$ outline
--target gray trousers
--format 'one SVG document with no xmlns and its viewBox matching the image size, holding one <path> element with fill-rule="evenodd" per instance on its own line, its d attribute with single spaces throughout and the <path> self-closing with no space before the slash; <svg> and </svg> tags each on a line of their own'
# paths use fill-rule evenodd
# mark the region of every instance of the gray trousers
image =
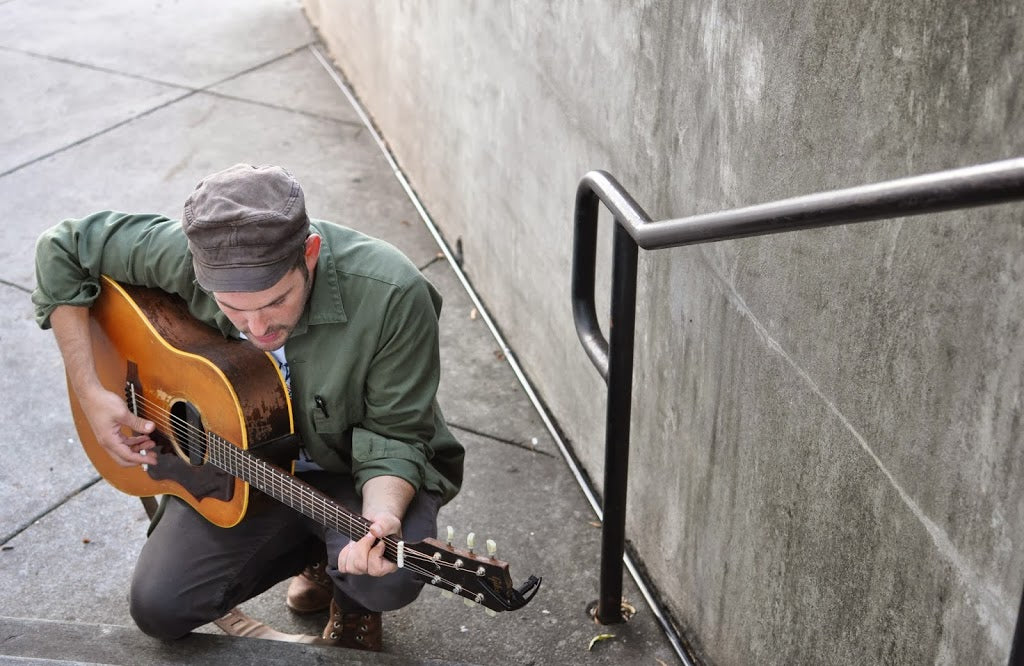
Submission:
<svg viewBox="0 0 1024 666">
<path fill-rule="evenodd" d="M 171 498 L 142 550 L 133 575 L 130 593 L 130 613 L 141 631 L 165 641 L 182 637 L 193 629 L 223 616 L 228 610 L 303 570 L 326 546 L 327 570 L 335 584 L 334 597 L 341 609 L 382 611 L 400 608 L 416 599 L 423 584 L 405 569 L 382 577 L 343 575 L 337 571 L 338 553 L 350 540 L 336 531 L 323 527 L 281 503 L 266 499 L 233 528 L 216 527 L 179 499 Z M 412 543 L 436 535 L 436 521 L 441 502 L 439 495 L 420 490 L 407 510 L 402 526 L 403 539 Z M 297 475 L 357 514 L 361 514 L 361 503 L 349 477 L 317 471 Z"/>
</svg>

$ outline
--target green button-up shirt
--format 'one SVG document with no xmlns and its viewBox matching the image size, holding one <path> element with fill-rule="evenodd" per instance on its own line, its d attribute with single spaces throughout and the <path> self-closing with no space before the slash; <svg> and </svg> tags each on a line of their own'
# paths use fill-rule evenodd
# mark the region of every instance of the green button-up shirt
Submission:
<svg viewBox="0 0 1024 666">
<path fill-rule="evenodd" d="M 371 477 L 390 474 L 404 479 L 415 487 L 438 492 L 446 502 L 457 493 L 462 481 L 464 450 L 447 427 L 435 398 L 440 374 L 437 321 L 442 297 L 403 254 L 389 244 L 335 224 L 314 219 L 310 228 L 323 239 L 310 298 L 285 348 L 291 375 L 292 399 L 296 428 L 311 458 L 325 470 L 352 475 L 357 491 Z M 162 289 L 183 298 L 196 318 L 219 329 L 225 336 L 238 337 L 239 332 L 219 309 L 211 294 L 199 287 L 180 222 L 156 215 L 131 215 L 110 211 L 63 222 L 43 234 L 36 245 L 36 289 L 32 295 L 38 324 L 45 329 L 54 308 L 62 304 L 90 306 L 100 293 L 99 275 L 107 275 L 120 282 Z M 316 405 L 317 395 L 325 402 L 324 409 Z"/>
</svg>

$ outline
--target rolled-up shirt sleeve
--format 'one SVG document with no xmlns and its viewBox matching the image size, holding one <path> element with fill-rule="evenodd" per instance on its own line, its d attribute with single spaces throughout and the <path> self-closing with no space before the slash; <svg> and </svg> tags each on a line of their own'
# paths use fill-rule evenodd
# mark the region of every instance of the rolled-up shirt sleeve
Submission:
<svg viewBox="0 0 1024 666">
<path fill-rule="evenodd" d="M 44 330 L 50 327 L 50 315 L 58 305 L 90 306 L 100 294 L 99 275 L 107 275 L 118 281 L 137 285 L 158 287 L 189 299 L 194 289 L 190 255 L 179 222 L 159 215 L 134 215 L 111 211 L 104 211 L 84 218 L 66 220 L 43 233 L 36 242 L 36 287 L 31 296 L 37 322 Z"/>
<path fill-rule="evenodd" d="M 440 376 L 440 363 L 438 347 L 438 316 L 440 299 L 425 280 L 421 279 L 394 294 L 389 305 L 377 348 L 366 379 L 363 422 L 353 431 L 352 450 L 353 475 L 359 490 L 368 479 L 382 475 L 399 476 L 418 489 L 423 483 L 427 467 L 434 454 L 430 444 L 436 432 L 435 398 Z"/>
</svg>

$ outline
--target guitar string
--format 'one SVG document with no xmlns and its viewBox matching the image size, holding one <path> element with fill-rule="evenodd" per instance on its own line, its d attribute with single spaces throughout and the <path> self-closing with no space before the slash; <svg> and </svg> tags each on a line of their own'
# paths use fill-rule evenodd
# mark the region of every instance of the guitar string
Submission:
<svg viewBox="0 0 1024 666">
<path fill-rule="evenodd" d="M 347 536 L 355 538 L 355 525 L 368 530 L 369 523 L 366 519 L 344 510 L 344 514 L 338 511 L 339 507 L 333 506 L 325 500 L 333 501 L 325 496 L 318 497 L 309 489 L 297 484 L 295 478 L 242 450 L 213 433 L 209 436 L 222 445 L 212 447 L 215 452 L 235 457 L 235 462 L 246 468 L 257 478 L 268 480 L 287 500 L 296 499 L 294 493 L 287 490 L 298 485 L 300 492 L 306 494 L 311 501 L 318 501 L 326 509 L 333 509 L 332 516 L 322 509 L 324 521 L 334 517 L 334 528 L 343 529 L 341 518 L 347 523 Z M 165 429 L 175 433 L 179 445 L 188 440 L 190 434 L 206 438 L 207 433 L 168 411 L 158 404 L 136 393 L 134 397 L 141 405 L 148 405 L 158 413 L 154 423 L 166 417 L 160 424 L 169 426 Z M 406 547 L 404 552 L 406 559 L 419 560 L 435 566 L 476 574 L 471 570 L 433 557 L 414 548 Z M 384 538 L 385 552 L 395 558 L 398 550 L 398 542 L 389 536 Z M 434 579 L 435 573 L 417 566 L 412 567 L 407 564 L 406 568 Z M 218 459 L 211 457 L 216 466 L 223 468 L 230 466 L 230 461 L 224 458 Z M 310 509 L 311 513 L 316 513 L 316 507 L 306 504 L 302 506 Z M 457 584 L 451 581 L 440 579 L 455 588 Z M 292 508 L 300 509 L 287 501 Z M 231 474 L 232 469 L 223 469 Z"/>
<path fill-rule="evenodd" d="M 176 438 L 178 445 L 188 453 L 193 452 L 189 449 L 190 435 L 204 438 L 208 437 L 202 430 L 171 414 L 167 414 L 167 418 L 162 425 L 168 423 Z M 265 471 L 248 464 L 249 460 L 242 458 L 234 460 L 228 460 L 221 455 L 221 449 L 215 446 L 211 447 L 207 441 L 207 449 L 212 462 L 222 467 L 229 467 L 224 470 L 230 473 L 241 464 L 244 469 L 238 470 L 243 474 L 234 474 L 239 477 L 246 472 L 254 473 L 257 479 L 268 476 Z M 286 502 L 296 499 L 293 492 L 286 492 L 290 489 L 282 486 L 279 481 L 271 476 L 265 480 L 270 482 L 271 490 L 279 490 Z M 368 524 L 360 524 L 360 520 L 346 517 L 346 524 L 339 527 L 343 529 L 347 527 L 351 537 L 355 537 L 355 527 L 360 526 L 367 529 Z M 309 495 L 310 501 L 317 498 L 300 486 L 298 491 Z M 160 411 L 160 408 L 143 397 L 141 401 Z M 315 512 L 316 507 L 311 505 L 311 509 Z M 159 420 L 161 414 L 154 420 Z M 301 502 L 301 498 L 295 501 Z"/>
<path fill-rule="evenodd" d="M 161 425 L 169 423 L 170 429 L 176 437 L 177 444 L 189 453 L 193 453 L 189 449 L 190 435 L 206 438 L 206 433 L 185 421 L 167 412 L 167 417 Z M 220 455 L 221 451 L 218 447 L 207 447 L 212 463 L 220 463 L 219 467 L 229 467 L 224 470 L 230 473 L 241 464 L 243 469 L 239 470 L 242 474 L 234 474 L 240 476 L 247 471 L 254 475 L 257 479 L 268 476 L 263 469 L 255 468 L 244 458 L 229 460 Z M 346 519 L 345 525 L 338 525 L 339 529 L 348 528 L 349 536 L 355 538 L 356 528 L 361 526 L 364 530 L 370 526 L 355 518 L 348 517 L 343 515 Z M 265 480 L 270 482 L 271 490 L 279 490 L 286 501 L 296 499 L 293 492 L 286 492 L 290 489 L 283 486 L 279 480 L 271 476 Z M 141 398 L 140 402 L 150 405 L 154 409 L 162 411 L 159 407 L 145 398 Z M 316 500 L 314 496 L 299 485 L 300 492 L 308 494 L 310 500 Z M 316 506 L 309 507 L 315 512 Z M 153 420 L 159 420 L 162 414 Z"/>
<path fill-rule="evenodd" d="M 246 455 L 242 450 L 216 435 L 210 434 L 220 446 L 213 446 L 211 453 L 215 454 L 226 452 L 228 456 L 234 456 L 237 462 L 249 467 L 251 472 L 255 471 L 257 477 L 263 472 L 263 476 L 281 490 L 284 498 L 286 487 L 281 480 L 288 481 L 288 486 L 294 485 L 295 479 L 287 474 L 268 465 L 262 471 L 263 461 L 256 461 L 262 464 L 253 470 L 252 465 L 246 464 L 252 462 L 251 455 Z M 476 573 L 467 569 L 458 567 L 442 560 L 436 560 L 432 557 L 418 551 L 414 548 L 408 548 L 406 554 L 410 560 L 418 559 L 428 563 L 439 569 L 443 567 L 469 573 Z M 349 536 L 352 537 L 351 523 L 356 522 L 344 513 L 339 513 L 338 507 L 332 506 L 300 486 L 300 491 L 306 493 L 311 500 L 319 500 L 325 507 L 334 509 L 334 514 L 330 515 L 322 511 L 325 523 L 331 518 L 335 518 L 333 526 L 341 529 L 338 519 L 339 515 L 347 520 L 350 524 Z M 405 568 L 431 579 L 431 583 L 435 585 L 441 582 L 447 583 L 453 590 L 459 585 L 452 581 L 442 578 L 434 571 L 425 569 L 415 564 L 406 564 Z M 206 434 L 172 414 L 167 414 L 171 429 L 180 435 L 190 429 L 196 433 Z M 385 538 L 385 552 L 397 560 L 398 543 L 389 538 Z M 221 467 L 230 473 L 230 461 L 212 455 L 211 460 L 216 466 Z M 368 527 L 368 523 L 360 517 L 356 517 L 359 523 L 364 529 Z M 301 505 L 314 513 L 312 517 L 316 519 L 316 508 L 308 505 Z M 295 494 L 287 494 L 286 499 L 295 500 Z M 144 398 L 140 398 L 140 402 L 152 403 Z M 285 503 L 294 508 L 300 508 L 289 502 Z"/>
<path fill-rule="evenodd" d="M 443 576 L 439 572 L 444 568 L 479 577 L 483 576 L 485 571 L 482 567 L 476 571 L 429 556 L 413 548 L 408 548 L 404 568 L 424 577 L 430 584 L 439 587 L 445 592 L 455 594 L 475 603 L 484 605 L 485 596 Z M 254 460 L 259 463 L 254 472 L 258 478 L 262 467 L 264 472 L 270 472 L 270 481 L 278 485 L 284 497 L 285 480 L 289 487 L 296 485 L 294 478 L 239 449 L 214 433 L 210 433 L 210 437 L 220 446 L 213 446 L 211 459 L 214 463 L 221 462 L 220 467 L 230 473 L 229 462 L 225 459 L 217 459 L 215 453 L 226 452 L 228 456 L 233 456 L 244 465 Z M 180 436 L 186 435 L 190 430 L 205 437 L 206 433 L 170 413 L 143 397 L 137 396 L 138 402 L 153 405 L 157 412 L 165 416 L 171 430 Z M 326 497 L 320 498 L 308 491 L 299 488 L 312 499 L 320 499 L 325 508 L 335 508 L 335 527 L 342 529 L 337 519 L 339 515 L 346 518 L 351 526 L 353 520 L 349 518 L 347 510 L 338 511 L 338 507 L 322 502 Z M 387 537 L 385 537 L 385 552 L 393 561 L 397 561 L 398 543 Z M 432 568 L 428 569 L 415 563 L 417 559 L 429 564 Z M 315 507 L 304 505 L 314 515 L 310 516 L 317 520 Z M 367 529 L 368 523 L 359 516 L 361 527 Z M 327 523 L 330 516 L 322 510 L 324 518 L 322 522 Z M 294 509 L 301 509 L 290 502 L 285 502 Z M 289 500 L 295 499 L 294 494 L 287 494 Z M 354 531 L 350 528 L 348 536 L 352 537 Z"/>
<path fill-rule="evenodd" d="M 250 455 L 216 435 L 211 434 L 215 442 L 214 453 L 224 454 L 242 464 L 256 467 L 257 474 L 264 472 L 264 478 L 277 488 L 291 487 L 296 481 L 293 477 L 259 460 L 253 460 Z M 300 492 L 310 500 L 319 503 L 324 523 L 334 526 L 339 529 L 339 517 L 349 523 L 350 538 L 355 530 L 350 527 L 353 522 L 357 522 L 364 530 L 369 528 L 369 522 L 358 516 L 351 517 L 346 510 L 327 497 L 315 494 L 315 489 L 305 489 L 300 486 Z M 448 580 L 414 563 L 416 559 L 442 566 L 458 569 L 444 562 L 436 562 L 429 556 L 420 553 L 413 548 L 408 548 L 410 562 L 405 567 L 430 579 L 433 585 L 444 582 L 454 589 L 458 584 Z M 287 499 L 299 501 L 300 507 L 289 501 L 288 505 L 298 509 L 308 508 L 313 518 L 317 519 L 317 509 L 309 504 L 302 505 L 294 493 L 287 494 Z M 385 537 L 385 552 L 390 555 L 392 560 L 397 560 L 398 542 Z"/>
</svg>

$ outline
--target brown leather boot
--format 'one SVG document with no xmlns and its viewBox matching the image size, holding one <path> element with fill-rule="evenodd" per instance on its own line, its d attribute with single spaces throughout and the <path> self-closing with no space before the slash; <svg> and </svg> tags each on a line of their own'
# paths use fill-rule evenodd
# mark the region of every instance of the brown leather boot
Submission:
<svg viewBox="0 0 1024 666">
<path fill-rule="evenodd" d="M 326 559 L 309 565 L 298 575 L 293 577 L 288 588 L 285 601 L 288 608 L 298 614 L 309 614 L 327 610 L 333 597 L 333 582 L 326 572 Z"/>
<path fill-rule="evenodd" d="M 382 651 L 382 617 L 380 612 L 363 611 L 347 612 L 342 611 L 332 599 L 330 603 L 330 616 L 321 639 L 315 642 L 325 645 L 372 651 Z"/>
</svg>

